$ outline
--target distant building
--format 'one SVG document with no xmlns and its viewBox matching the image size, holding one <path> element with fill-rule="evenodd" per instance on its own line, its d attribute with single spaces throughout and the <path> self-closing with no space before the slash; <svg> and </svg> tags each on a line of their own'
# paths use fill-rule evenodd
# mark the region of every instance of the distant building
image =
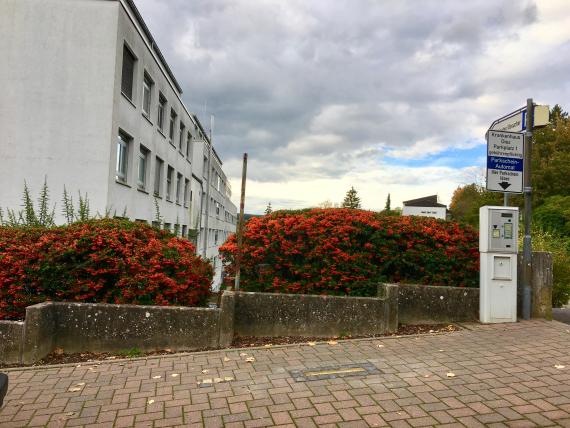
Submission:
<svg viewBox="0 0 570 428">
<path fill-rule="evenodd" d="M 65 222 L 60 203 L 64 188 L 77 200 L 78 193 L 87 194 L 92 213 L 116 215 L 162 227 L 194 241 L 200 254 L 212 260 L 216 271 L 214 288 L 220 283 L 222 271 L 217 249 L 236 228 L 236 206 L 230 201 L 231 189 L 220 160 L 206 130 L 182 102 L 182 90 L 132 0 L 0 0 L 0 79 L 5 87 L 0 104 L 0 207 L 20 210 L 24 181 L 36 196 L 46 178 L 52 201 L 57 202 L 56 222 Z M 155 202 L 160 210 L 161 223 L 157 224 Z"/>
<path fill-rule="evenodd" d="M 445 220 L 447 216 L 447 206 L 438 202 L 438 198 L 437 195 L 432 195 L 426 197 L 405 201 L 403 203 L 402 215 L 407 216 L 418 216 L 431 217 Z"/>
</svg>

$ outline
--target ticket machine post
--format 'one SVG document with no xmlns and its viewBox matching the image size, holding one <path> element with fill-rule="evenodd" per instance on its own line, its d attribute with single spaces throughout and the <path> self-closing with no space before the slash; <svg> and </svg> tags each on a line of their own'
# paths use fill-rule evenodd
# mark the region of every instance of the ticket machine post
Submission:
<svg viewBox="0 0 570 428">
<path fill-rule="evenodd" d="M 480 322 L 487 323 L 517 322 L 517 265 L 518 243 L 518 207 L 482 206 L 480 210 L 480 236 L 479 240 L 480 254 Z"/>
</svg>

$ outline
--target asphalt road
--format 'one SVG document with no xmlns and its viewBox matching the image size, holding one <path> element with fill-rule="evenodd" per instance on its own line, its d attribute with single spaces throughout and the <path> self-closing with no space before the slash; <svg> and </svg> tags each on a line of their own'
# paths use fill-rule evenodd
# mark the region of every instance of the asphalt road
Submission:
<svg viewBox="0 0 570 428">
<path fill-rule="evenodd" d="M 570 324 L 570 308 L 553 308 L 553 318 L 558 321 L 568 324 Z"/>
</svg>

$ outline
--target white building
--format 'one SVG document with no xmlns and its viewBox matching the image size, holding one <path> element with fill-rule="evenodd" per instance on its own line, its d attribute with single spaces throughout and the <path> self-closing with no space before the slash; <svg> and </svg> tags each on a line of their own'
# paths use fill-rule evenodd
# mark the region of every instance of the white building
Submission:
<svg viewBox="0 0 570 428">
<path fill-rule="evenodd" d="M 447 216 L 447 209 L 446 205 L 439 203 L 437 195 L 432 195 L 426 197 L 405 201 L 403 203 L 402 215 L 407 216 L 417 216 L 432 217 L 445 220 Z"/>
<path fill-rule="evenodd" d="M 220 280 L 220 264 L 217 258 L 217 248 L 236 227 L 236 206 L 230 201 L 231 191 L 220 160 L 201 124 L 182 102 L 182 91 L 132 0 L 1 0 L 0 5 L 0 79 L 5 90 L 0 101 L 0 207 L 20 210 L 24 180 L 35 196 L 46 178 L 53 201 L 58 201 L 56 221 L 64 222 L 60 201 L 64 188 L 77 199 L 78 193 L 87 194 L 92 213 L 109 213 L 151 223 L 157 220 L 155 200 L 158 204 L 163 227 L 195 240 L 199 253 L 212 259 L 217 269 L 216 287 Z"/>
</svg>

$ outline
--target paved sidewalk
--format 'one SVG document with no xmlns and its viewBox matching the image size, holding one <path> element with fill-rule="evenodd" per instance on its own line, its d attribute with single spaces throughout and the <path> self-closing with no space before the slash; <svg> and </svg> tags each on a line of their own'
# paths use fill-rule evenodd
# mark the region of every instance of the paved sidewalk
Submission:
<svg viewBox="0 0 570 428">
<path fill-rule="evenodd" d="M 11 385 L 5 406 L 0 412 L 0 427 L 41 426 L 57 427 L 64 426 L 122 427 L 129 426 L 217 426 L 238 427 L 273 426 L 327 427 L 394 426 L 487 426 L 496 427 L 559 426 L 570 427 L 570 326 L 558 322 L 530 321 L 504 325 L 474 325 L 463 331 L 442 335 L 347 341 L 336 344 L 299 345 L 240 351 L 232 350 L 109 362 L 9 371 Z M 333 378 L 333 365 L 352 373 L 365 375 Z M 321 380 L 299 381 L 291 377 L 307 376 L 324 368 L 329 372 L 313 375 Z M 204 379 L 212 381 L 211 385 L 196 384 Z M 250 357 L 256 358 L 252 363 L 245 360 Z"/>
</svg>

